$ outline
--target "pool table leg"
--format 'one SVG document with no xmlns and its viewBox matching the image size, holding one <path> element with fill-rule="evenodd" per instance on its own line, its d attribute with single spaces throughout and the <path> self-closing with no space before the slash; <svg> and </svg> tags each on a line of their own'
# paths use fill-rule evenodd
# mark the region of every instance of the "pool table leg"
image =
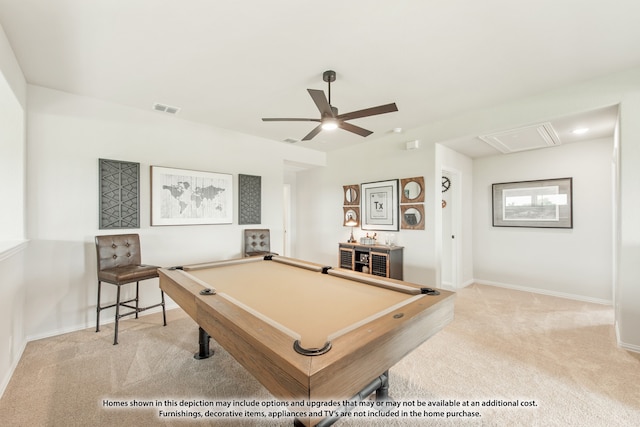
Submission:
<svg viewBox="0 0 640 427">
<path fill-rule="evenodd" d="M 391 400 L 389 393 L 389 372 L 385 371 L 380 377 L 381 383 L 380 387 L 376 391 L 376 401 L 386 401 Z"/>
<path fill-rule="evenodd" d="M 390 401 L 394 400 L 389 395 L 389 372 L 388 370 L 375 379 L 359 393 L 349 400 L 355 404 L 345 407 L 341 407 L 338 412 L 348 412 L 353 409 L 357 403 L 365 399 L 375 391 L 375 401 L 378 402 Z M 315 427 L 327 427 L 332 425 L 339 420 L 340 417 L 334 417 L 328 417 L 321 420 Z M 294 417 L 294 427 L 306 427 L 301 421 Z"/>
<path fill-rule="evenodd" d="M 194 358 L 199 360 L 208 358 L 212 356 L 214 352 L 210 350 L 210 336 L 203 328 L 199 327 L 199 353 L 194 354 Z"/>
</svg>

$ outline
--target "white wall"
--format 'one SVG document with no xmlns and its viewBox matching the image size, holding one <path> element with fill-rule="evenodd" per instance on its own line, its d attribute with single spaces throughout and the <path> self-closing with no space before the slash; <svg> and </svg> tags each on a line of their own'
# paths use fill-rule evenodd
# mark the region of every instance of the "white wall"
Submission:
<svg viewBox="0 0 640 427">
<path fill-rule="evenodd" d="M 640 123 L 637 119 L 640 115 L 640 90 L 626 95 L 621 104 L 620 155 L 620 203 L 619 222 L 617 231 L 620 238 L 617 244 L 619 259 L 616 287 L 616 313 L 618 338 L 623 347 L 640 352 L 640 284 L 640 149 Z"/>
<path fill-rule="evenodd" d="M 437 262 L 435 239 L 435 208 L 440 209 L 441 180 L 439 176 L 440 170 L 435 168 L 435 144 L 422 144 L 418 150 L 406 150 L 404 140 L 388 143 L 373 140 L 359 145 L 328 153 L 326 167 L 299 173 L 297 182 L 298 200 L 297 210 L 298 232 L 298 253 L 300 257 L 333 266 L 338 265 L 338 243 L 347 241 L 351 230 L 343 225 L 343 185 L 348 185 L 421 176 L 425 177 L 425 230 L 402 230 L 394 232 L 396 245 L 404 246 L 404 280 L 434 286 L 438 283 L 440 266 Z M 354 228 L 354 237 L 358 240 L 368 232 L 359 228 Z M 387 231 L 376 231 L 381 238 Z"/>
<path fill-rule="evenodd" d="M 11 185 L 4 185 L 2 193 L 2 206 L 0 210 L 0 241 L 19 241 L 24 239 L 25 231 L 24 227 L 25 203 L 24 197 L 25 175 L 25 136 L 24 132 L 25 122 L 24 118 L 25 112 L 8 83 L 0 73 L 0 142 L 0 181 Z M 0 251 L 3 246 L 0 242 Z"/>
<path fill-rule="evenodd" d="M 612 193 L 613 189 L 611 163 L 613 148 L 613 138 L 608 138 L 546 149 L 478 159 L 474 160 L 474 274 L 478 282 L 534 290 L 539 292 L 601 302 L 612 302 Z M 491 185 L 496 183 L 566 177 L 573 177 L 573 229 L 557 229 L 493 227 Z"/>
<path fill-rule="evenodd" d="M 237 224 L 237 178 L 239 173 L 262 176 L 262 227 L 272 229 L 272 250 L 281 251 L 283 234 L 282 209 L 284 173 L 283 164 L 285 160 L 323 165 L 326 156 L 322 153 L 193 123 L 152 111 L 141 111 L 85 97 L 76 96 L 36 86 L 29 86 L 28 135 L 28 230 L 30 242 L 27 253 L 27 263 L 30 267 L 25 274 L 26 298 L 25 327 L 29 338 L 40 337 L 91 326 L 95 322 L 96 286 L 95 234 L 140 233 L 143 247 L 143 262 L 163 266 L 168 266 L 241 256 L 241 229 L 254 227 Z M 151 165 L 233 174 L 234 192 L 234 224 L 220 225 L 150 227 L 150 169 Z M 99 158 L 140 162 L 140 184 L 141 228 L 133 230 L 98 230 L 98 162 Z M 142 299 L 150 302 L 158 299 L 157 283 L 147 287 Z M 104 301 L 114 300 L 114 286 L 105 286 Z M 112 321 L 112 314 L 106 312 L 100 317 L 105 321 Z"/>
<path fill-rule="evenodd" d="M 24 198 L 25 172 L 25 127 L 26 82 L 4 32 L 0 26 L 0 179 L 4 184 L 0 207 L 0 396 L 5 388 L 26 344 L 25 332 L 23 322 L 24 316 L 25 294 L 23 286 L 23 272 L 25 268 L 23 248 L 27 245 L 24 241 L 24 228 L 25 202 Z"/>
</svg>

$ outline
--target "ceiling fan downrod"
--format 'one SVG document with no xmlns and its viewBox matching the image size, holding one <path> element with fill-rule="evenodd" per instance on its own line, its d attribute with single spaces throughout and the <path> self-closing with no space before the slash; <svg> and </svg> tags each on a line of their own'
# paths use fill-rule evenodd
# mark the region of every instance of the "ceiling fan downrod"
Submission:
<svg viewBox="0 0 640 427">
<path fill-rule="evenodd" d="M 331 107 L 331 83 L 336 80 L 336 72 L 332 70 L 328 70 L 323 73 L 323 81 L 327 82 L 328 84 L 328 102 Z"/>
</svg>

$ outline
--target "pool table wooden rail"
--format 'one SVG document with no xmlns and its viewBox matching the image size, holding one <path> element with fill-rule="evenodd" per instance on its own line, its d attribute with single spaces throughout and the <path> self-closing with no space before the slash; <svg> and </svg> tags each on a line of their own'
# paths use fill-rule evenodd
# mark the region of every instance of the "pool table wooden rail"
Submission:
<svg viewBox="0 0 640 427">
<path fill-rule="evenodd" d="M 310 368 L 310 357 L 301 355 L 292 350 L 292 337 L 223 298 L 218 298 L 214 295 L 199 295 L 206 287 L 177 270 L 169 270 L 159 269 L 160 285 L 164 292 L 178 304 L 189 316 L 275 396 L 284 400 L 303 399 L 308 398 L 308 372 Z"/>
<path fill-rule="evenodd" d="M 200 291 L 206 287 L 178 270 L 159 269 L 160 287 L 170 297 L 203 329 L 212 337 L 276 397 L 283 400 L 299 400 L 350 399 L 364 388 L 375 378 L 383 374 L 404 357 L 449 323 L 453 318 L 454 293 L 441 290 L 439 295 L 426 295 L 411 297 L 412 301 L 405 305 L 333 339 L 331 351 L 319 356 L 305 356 L 293 351 L 293 338 L 278 328 L 224 298 L 214 295 L 200 295 Z M 399 281 L 403 285 L 419 288 L 421 286 Z M 315 420 L 300 420 L 306 425 L 311 425 Z"/>
</svg>

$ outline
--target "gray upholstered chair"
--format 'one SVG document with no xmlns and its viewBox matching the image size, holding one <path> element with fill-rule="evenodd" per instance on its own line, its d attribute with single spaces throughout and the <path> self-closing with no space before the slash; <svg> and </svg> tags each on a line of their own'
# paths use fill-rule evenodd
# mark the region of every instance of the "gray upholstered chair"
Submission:
<svg viewBox="0 0 640 427">
<path fill-rule="evenodd" d="M 161 303 L 145 307 L 139 307 L 139 281 L 158 277 L 157 266 L 141 264 L 141 251 L 139 234 L 125 234 L 121 235 L 108 235 L 95 237 L 97 260 L 98 289 L 97 298 L 96 332 L 99 332 L 100 320 L 100 312 L 105 309 L 115 307 L 115 322 L 114 345 L 118 343 L 118 327 L 120 318 L 134 314 L 138 319 L 138 313 L 148 309 L 160 306 L 162 307 L 164 325 L 166 326 L 166 318 L 164 294 L 161 289 Z M 101 285 L 103 281 L 117 286 L 116 302 L 112 304 L 101 306 Z M 135 298 L 120 302 L 121 289 L 122 285 L 136 282 L 136 291 Z M 120 306 L 133 310 L 125 313 L 120 313 Z"/>
<path fill-rule="evenodd" d="M 244 229 L 243 253 L 245 257 L 262 255 L 275 254 L 270 249 L 270 229 Z"/>
</svg>

